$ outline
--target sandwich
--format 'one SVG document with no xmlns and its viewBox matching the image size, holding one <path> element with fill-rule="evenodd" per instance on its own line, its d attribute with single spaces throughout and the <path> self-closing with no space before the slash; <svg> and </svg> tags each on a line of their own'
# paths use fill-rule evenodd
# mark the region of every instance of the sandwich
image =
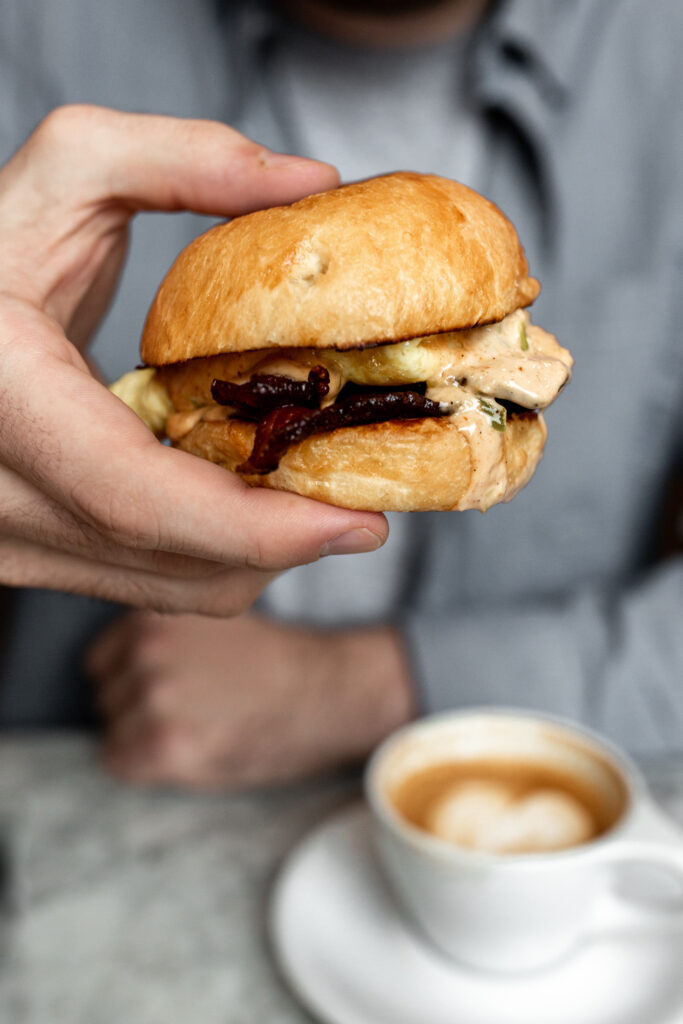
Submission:
<svg viewBox="0 0 683 1024">
<path fill-rule="evenodd" d="M 161 285 L 146 320 L 140 349 L 145 368 L 123 378 L 112 389 L 176 446 L 227 468 L 251 485 L 282 489 L 341 506 L 369 510 L 484 510 L 513 496 L 529 481 L 541 457 L 547 433 L 541 410 L 554 400 L 571 375 L 572 357 L 551 335 L 531 323 L 526 309 L 540 292 L 511 222 L 489 201 L 459 183 L 431 175 L 399 173 L 351 184 L 280 207 L 251 213 L 210 229 L 181 252 Z"/>
</svg>

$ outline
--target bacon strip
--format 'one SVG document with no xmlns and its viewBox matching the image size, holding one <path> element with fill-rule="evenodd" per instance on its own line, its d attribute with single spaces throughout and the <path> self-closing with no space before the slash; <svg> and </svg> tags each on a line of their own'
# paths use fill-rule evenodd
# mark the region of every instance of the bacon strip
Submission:
<svg viewBox="0 0 683 1024">
<path fill-rule="evenodd" d="M 253 376 L 250 381 L 239 385 L 227 381 L 215 379 L 211 385 L 211 395 L 218 404 L 233 406 L 240 417 L 248 419 L 255 419 L 266 413 L 284 406 L 301 406 L 307 408 L 318 408 L 321 401 L 329 392 L 330 380 L 328 370 L 322 366 L 316 366 L 310 370 L 307 381 L 297 381 L 283 375 L 259 374 Z"/>
<path fill-rule="evenodd" d="M 252 453 L 247 461 L 237 468 L 240 473 L 264 475 L 277 469 L 280 459 L 291 446 L 315 434 L 329 432 L 342 427 L 348 427 L 399 419 L 413 419 L 449 415 L 452 410 L 449 406 L 426 398 L 417 391 L 402 388 L 393 390 L 356 390 L 324 409 L 312 409 L 299 406 L 285 406 L 271 411 L 258 423 Z"/>
</svg>

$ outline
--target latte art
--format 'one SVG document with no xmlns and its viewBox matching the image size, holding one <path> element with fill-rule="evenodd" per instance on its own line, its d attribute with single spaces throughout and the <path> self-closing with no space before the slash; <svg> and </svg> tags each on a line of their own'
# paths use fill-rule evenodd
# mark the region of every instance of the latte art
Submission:
<svg viewBox="0 0 683 1024">
<path fill-rule="evenodd" d="M 432 802 L 425 816 L 424 827 L 435 836 L 456 845 L 487 852 L 505 854 L 543 852 L 558 850 L 588 842 L 598 834 L 599 828 L 589 809 L 567 790 L 550 787 L 520 794 L 513 785 L 500 781 L 474 779 L 453 783 Z"/>
<path fill-rule="evenodd" d="M 592 782 L 589 774 L 565 770 L 551 762 L 492 758 L 486 760 L 439 762 L 425 765 L 417 771 L 405 775 L 391 793 L 391 800 L 399 814 L 409 823 L 454 846 L 498 855 L 541 854 L 559 851 L 591 842 L 612 827 L 623 810 L 622 794 L 617 790 L 610 795 Z"/>
</svg>

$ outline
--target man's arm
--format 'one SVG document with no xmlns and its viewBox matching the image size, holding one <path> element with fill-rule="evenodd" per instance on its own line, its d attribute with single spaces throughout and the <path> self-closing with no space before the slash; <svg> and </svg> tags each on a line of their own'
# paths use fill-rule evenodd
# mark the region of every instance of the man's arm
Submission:
<svg viewBox="0 0 683 1024">
<path fill-rule="evenodd" d="M 188 785 L 200 788 L 239 787 L 303 777 L 361 761 L 380 740 L 420 711 L 433 712 L 474 705 L 513 705 L 565 715 L 601 730 L 638 753 L 683 747 L 683 558 L 675 558 L 634 589 L 611 593 L 589 590 L 555 603 L 470 609 L 438 616 L 417 613 L 404 622 L 404 631 L 388 627 L 332 631 L 301 628 L 249 616 L 225 622 L 196 617 L 133 615 L 115 623 L 94 644 L 86 664 L 96 683 L 105 723 L 105 760 L 111 769 L 132 782 Z"/>
</svg>

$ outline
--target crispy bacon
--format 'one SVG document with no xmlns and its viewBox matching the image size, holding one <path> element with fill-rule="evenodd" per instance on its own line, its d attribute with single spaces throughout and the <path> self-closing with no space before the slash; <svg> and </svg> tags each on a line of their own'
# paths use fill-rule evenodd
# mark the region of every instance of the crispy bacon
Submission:
<svg viewBox="0 0 683 1024">
<path fill-rule="evenodd" d="M 276 469 L 281 458 L 291 446 L 315 434 L 329 432 L 342 427 L 348 427 L 399 419 L 413 419 L 448 415 L 452 411 L 449 406 L 426 398 L 418 390 L 403 387 L 396 389 L 355 389 L 324 409 L 313 409 L 289 405 L 270 411 L 258 424 L 252 452 L 247 462 L 238 467 L 238 472 L 264 475 Z"/>
<path fill-rule="evenodd" d="M 217 404 L 232 406 L 239 418 L 258 421 L 253 448 L 249 459 L 238 468 L 238 472 L 264 475 L 275 470 L 289 447 L 315 434 L 329 432 L 342 427 L 382 422 L 394 419 L 412 419 L 448 415 L 452 410 L 447 405 L 425 398 L 425 382 L 385 387 L 363 387 L 348 382 L 333 404 L 321 410 L 320 403 L 329 392 L 330 380 L 328 370 L 320 365 L 310 370 L 307 381 L 296 381 L 283 375 L 256 374 L 247 383 L 237 384 L 217 379 L 212 382 L 211 393 Z"/>
<path fill-rule="evenodd" d="M 316 366 L 310 370 L 307 381 L 297 381 L 283 375 L 269 374 L 256 374 L 245 384 L 235 384 L 227 381 L 215 379 L 211 386 L 211 395 L 218 404 L 232 406 L 241 418 L 254 419 L 284 406 L 297 406 L 307 408 L 319 408 L 321 400 L 329 393 L 330 380 L 328 370 L 322 366 Z"/>
</svg>

